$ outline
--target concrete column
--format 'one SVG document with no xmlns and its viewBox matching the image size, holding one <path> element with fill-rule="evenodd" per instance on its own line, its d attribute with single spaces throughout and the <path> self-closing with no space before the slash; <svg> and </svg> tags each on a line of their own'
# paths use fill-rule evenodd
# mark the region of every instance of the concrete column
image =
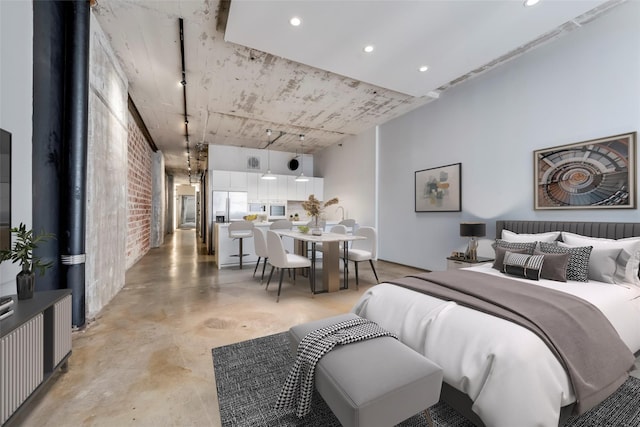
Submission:
<svg viewBox="0 0 640 427">
<path fill-rule="evenodd" d="M 165 192 L 165 170 L 163 153 L 159 151 L 152 154 L 152 201 L 151 224 L 151 237 L 150 246 L 153 248 L 161 246 L 164 242 L 165 228 L 166 203 Z"/>
<path fill-rule="evenodd" d="M 167 234 L 172 234 L 174 230 L 174 179 L 173 175 L 167 175 L 166 188 L 166 209 L 165 222 Z"/>
</svg>

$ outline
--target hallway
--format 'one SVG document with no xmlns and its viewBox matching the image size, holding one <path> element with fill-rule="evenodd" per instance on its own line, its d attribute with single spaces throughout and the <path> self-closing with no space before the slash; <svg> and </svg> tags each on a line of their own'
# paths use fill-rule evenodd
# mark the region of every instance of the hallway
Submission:
<svg viewBox="0 0 640 427">
<path fill-rule="evenodd" d="M 361 266 L 359 291 L 354 290 L 355 280 L 351 272 L 351 289 L 331 294 L 311 296 L 307 279 L 299 277 L 295 286 L 284 279 L 280 302 L 276 303 L 277 281 L 266 293 L 259 280 L 252 277 L 254 264 L 241 271 L 234 269 L 219 270 L 195 236 L 195 230 L 176 230 L 173 235 L 167 235 L 163 246 L 150 251 L 127 272 L 125 286 L 86 328 L 73 334 L 73 350 L 67 373 L 59 374 L 16 420 L 15 426 L 220 426 L 211 351 L 215 347 L 284 331 L 292 325 L 349 311 L 361 294 L 376 282 L 368 266 Z M 419 270 L 380 261 L 375 265 L 381 281 L 393 279 Z"/>
</svg>

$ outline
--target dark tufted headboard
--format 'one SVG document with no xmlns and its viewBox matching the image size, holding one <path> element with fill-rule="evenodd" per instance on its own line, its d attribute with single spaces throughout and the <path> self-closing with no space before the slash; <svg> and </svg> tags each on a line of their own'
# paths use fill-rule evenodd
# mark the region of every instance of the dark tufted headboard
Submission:
<svg viewBox="0 0 640 427">
<path fill-rule="evenodd" d="M 503 229 L 518 233 L 526 233 L 526 234 L 547 232 L 552 231 L 565 231 L 586 236 L 615 239 L 630 237 L 640 236 L 640 223 L 593 222 L 567 222 L 545 221 L 520 221 L 500 220 L 496 222 L 496 238 L 500 238 Z"/>
</svg>

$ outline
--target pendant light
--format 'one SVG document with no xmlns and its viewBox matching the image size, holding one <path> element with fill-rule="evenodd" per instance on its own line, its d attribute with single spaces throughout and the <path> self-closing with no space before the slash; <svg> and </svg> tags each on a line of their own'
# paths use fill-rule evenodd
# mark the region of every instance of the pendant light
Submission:
<svg viewBox="0 0 640 427">
<path fill-rule="evenodd" d="M 301 142 L 301 158 L 300 156 L 301 171 L 300 175 L 295 178 L 296 183 L 297 182 L 308 182 L 309 180 L 306 176 L 305 177 L 303 172 L 304 168 L 304 163 L 303 158 L 304 160 L 304 151 L 303 147 L 304 135 L 300 133 L 299 138 Z"/>
<path fill-rule="evenodd" d="M 268 167 L 267 172 L 262 175 L 260 179 L 267 180 L 275 180 L 276 176 L 271 173 L 270 166 L 270 148 L 271 142 L 268 137 L 270 137 L 272 132 L 271 129 L 267 129 L 267 136 L 268 136 L 267 140 L 268 144 L 267 143 L 268 163 Z"/>
</svg>

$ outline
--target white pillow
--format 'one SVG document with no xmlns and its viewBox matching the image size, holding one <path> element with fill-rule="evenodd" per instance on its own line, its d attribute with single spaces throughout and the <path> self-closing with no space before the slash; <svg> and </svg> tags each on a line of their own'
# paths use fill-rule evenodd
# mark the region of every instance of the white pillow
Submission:
<svg viewBox="0 0 640 427">
<path fill-rule="evenodd" d="M 588 279 L 608 283 L 615 284 L 615 277 L 617 269 L 617 260 L 622 250 L 621 248 L 614 247 L 608 248 L 593 246 L 588 261 Z M 585 245 L 579 245 L 575 246 L 560 242 L 557 244 L 562 247 L 582 247 Z"/>
<path fill-rule="evenodd" d="M 531 234 L 520 234 L 512 232 L 508 230 L 502 230 L 501 238 L 506 241 L 516 243 L 536 242 L 541 241 L 550 243 L 556 241 L 561 232 L 559 231 Z"/>
<path fill-rule="evenodd" d="M 640 237 L 634 237 L 619 239 L 610 239 L 590 237 L 567 232 L 562 232 L 562 239 L 566 244 L 579 246 L 590 245 L 597 249 L 606 249 L 617 248 L 621 250 L 616 260 L 617 265 L 614 280 L 615 283 L 621 283 L 634 284 L 640 287 L 640 280 L 638 273 L 640 266 Z"/>
</svg>

